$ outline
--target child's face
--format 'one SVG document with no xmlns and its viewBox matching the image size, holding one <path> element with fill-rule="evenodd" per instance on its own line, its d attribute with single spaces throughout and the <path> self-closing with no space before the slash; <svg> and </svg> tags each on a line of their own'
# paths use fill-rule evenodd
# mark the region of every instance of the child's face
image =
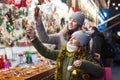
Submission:
<svg viewBox="0 0 120 80">
<path fill-rule="evenodd" d="M 68 42 L 73 46 L 78 46 L 80 44 L 77 39 L 78 38 L 72 37 L 71 38 Z"/>
</svg>

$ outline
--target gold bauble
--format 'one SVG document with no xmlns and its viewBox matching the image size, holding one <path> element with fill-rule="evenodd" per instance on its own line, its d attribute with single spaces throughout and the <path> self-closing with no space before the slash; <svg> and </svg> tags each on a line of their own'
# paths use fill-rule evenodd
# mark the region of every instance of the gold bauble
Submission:
<svg viewBox="0 0 120 80">
<path fill-rule="evenodd" d="M 77 74 L 77 70 L 73 70 L 72 73 L 73 76 L 76 76 Z"/>
</svg>

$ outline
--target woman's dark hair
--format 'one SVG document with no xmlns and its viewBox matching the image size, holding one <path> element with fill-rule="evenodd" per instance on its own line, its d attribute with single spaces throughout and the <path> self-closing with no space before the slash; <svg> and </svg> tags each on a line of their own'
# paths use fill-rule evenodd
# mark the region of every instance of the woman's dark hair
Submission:
<svg viewBox="0 0 120 80">
<path fill-rule="evenodd" d="M 97 31 L 98 31 L 97 27 L 93 26 L 92 29 L 92 30 Z"/>
</svg>

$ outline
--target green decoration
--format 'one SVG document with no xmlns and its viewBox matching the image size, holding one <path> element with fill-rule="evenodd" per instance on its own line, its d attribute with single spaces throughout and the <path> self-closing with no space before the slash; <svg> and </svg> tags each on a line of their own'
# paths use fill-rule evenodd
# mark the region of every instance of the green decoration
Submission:
<svg viewBox="0 0 120 80">
<path fill-rule="evenodd" d="M 0 18 L 0 27 L 2 25 L 4 18 Z"/>
<path fill-rule="evenodd" d="M 30 63 L 31 61 L 30 59 L 31 55 L 30 57 L 30 52 L 28 51 L 24 52 L 27 54 L 27 63 Z"/>
<path fill-rule="evenodd" d="M 6 28 L 9 33 L 13 31 L 14 29 L 7 20 L 6 23 Z"/>
<path fill-rule="evenodd" d="M 26 29 L 26 28 L 24 24 L 25 20 L 24 18 L 22 21 L 22 26 L 25 31 Z"/>
</svg>

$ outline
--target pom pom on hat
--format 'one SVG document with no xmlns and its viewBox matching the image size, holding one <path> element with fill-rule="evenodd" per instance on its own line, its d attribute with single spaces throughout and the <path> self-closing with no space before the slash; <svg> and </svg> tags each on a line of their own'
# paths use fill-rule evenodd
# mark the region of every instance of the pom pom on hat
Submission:
<svg viewBox="0 0 120 80">
<path fill-rule="evenodd" d="M 83 23 L 84 23 L 85 15 L 81 12 L 77 12 L 73 13 L 70 17 L 70 18 L 75 19 L 78 24 L 82 27 Z"/>
<path fill-rule="evenodd" d="M 90 39 L 90 35 L 87 31 L 79 30 L 81 31 L 77 31 L 72 34 L 72 37 L 78 38 L 77 39 L 81 46 L 83 46 L 89 43 Z"/>
</svg>

